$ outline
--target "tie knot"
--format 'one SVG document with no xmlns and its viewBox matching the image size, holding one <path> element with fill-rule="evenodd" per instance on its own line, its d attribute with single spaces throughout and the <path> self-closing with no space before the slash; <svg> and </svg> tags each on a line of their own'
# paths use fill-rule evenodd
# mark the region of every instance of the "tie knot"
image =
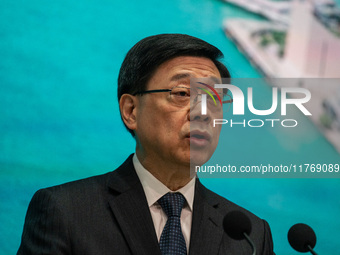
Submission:
<svg viewBox="0 0 340 255">
<path fill-rule="evenodd" d="M 184 196 L 180 193 L 171 193 L 169 192 L 159 199 L 158 202 L 168 217 L 175 216 L 180 217 L 182 208 L 183 208 L 185 200 Z"/>
</svg>

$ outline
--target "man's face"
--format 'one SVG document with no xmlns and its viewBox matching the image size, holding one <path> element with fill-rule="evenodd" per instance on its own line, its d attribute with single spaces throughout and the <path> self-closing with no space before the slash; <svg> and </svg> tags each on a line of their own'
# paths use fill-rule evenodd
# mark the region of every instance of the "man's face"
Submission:
<svg viewBox="0 0 340 255">
<path fill-rule="evenodd" d="M 216 148 L 218 141 L 221 126 L 213 128 L 212 123 L 213 118 L 222 118 L 222 110 L 213 112 L 208 110 L 207 115 L 201 116 L 201 103 L 193 105 L 190 113 L 190 103 L 185 106 L 178 106 L 172 102 L 169 91 L 160 93 L 153 93 L 137 96 L 136 121 L 136 125 L 137 153 L 142 153 L 144 157 L 157 164 L 158 161 L 167 162 L 169 165 L 190 166 L 190 156 L 193 163 L 200 165 L 204 163 L 209 159 Z M 204 78 L 221 79 L 218 69 L 210 59 L 200 57 L 180 56 L 165 62 L 158 68 L 150 80 L 147 85 L 146 90 L 171 89 L 176 86 L 190 87 L 190 78 Z"/>
</svg>

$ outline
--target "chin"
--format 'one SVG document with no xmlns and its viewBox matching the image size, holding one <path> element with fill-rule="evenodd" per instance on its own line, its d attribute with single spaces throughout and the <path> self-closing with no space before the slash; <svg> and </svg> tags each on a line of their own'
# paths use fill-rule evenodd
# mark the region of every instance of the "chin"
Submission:
<svg viewBox="0 0 340 255">
<path fill-rule="evenodd" d="M 183 166 L 190 166 L 190 154 L 189 150 L 187 153 L 186 151 L 181 153 L 178 152 L 181 150 L 179 150 L 174 154 L 173 153 L 172 158 L 173 162 Z"/>
<path fill-rule="evenodd" d="M 201 166 L 203 165 L 210 159 L 211 155 L 206 152 L 198 151 L 191 151 L 190 158 L 190 164 L 196 166 Z"/>
</svg>

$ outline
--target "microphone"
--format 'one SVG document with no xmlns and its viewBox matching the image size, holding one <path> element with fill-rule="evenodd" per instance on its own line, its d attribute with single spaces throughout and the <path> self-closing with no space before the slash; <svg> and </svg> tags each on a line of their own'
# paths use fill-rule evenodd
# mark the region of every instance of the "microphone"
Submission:
<svg viewBox="0 0 340 255">
<path fill-rule="evenodd" d="M 247 241 L 251 246 L 253 251 L 252 255 L 256 255 L 256 248 L 253 242 L 250 238 L 249 236 L 251 232 L 252 228 L 252 226 L 249 218 L 243 213 L 239 211 L 233 211 L 225 215 L 223 222 L 223 226 L 224 230 L 227 234 L 227 235 L 233 239 L 238 240 L 246 239 Z"/>
<path fill-rule="evenodd" d="M 302 223 L 299 223 L 294 225 L 289 229 L 288 234 L 288 240 L 293 249 L 294 249 L 299 252 L 310 252 L 314 255 L 318 255 L 317 254 L 313 249 L 315 247 L 316 241 L 316 237 L 315 233 L 311 227 L 307 225 Z"/>
</svg>

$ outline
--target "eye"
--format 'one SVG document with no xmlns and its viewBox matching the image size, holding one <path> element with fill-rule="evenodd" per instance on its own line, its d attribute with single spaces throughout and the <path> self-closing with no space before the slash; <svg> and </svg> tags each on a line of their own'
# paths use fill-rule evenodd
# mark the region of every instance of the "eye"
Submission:
<svg viewBox="0 0 340 255">
<path fill-rule="evenodd" d="M 190 97 L 190 90 L 186 88 L 175 88 L 173 89 L 171 94 L 174 96 L 181 98 L 182 98 Z"/>
<path fill-rule="evenodd" d="M 212 95 L 212 98 L 211 96 L 207 96 L 207 99 L 211 101 L 215 101 L 213 100 L 217 101 L 215 102 L 219 101 L 218 97 L 216 95 Z"/>
<path fill-rule="evenodd" d="M 177 94 L 176 95 L 180 97 L 184 97 L 191 96 L 185 91 L 180 91 L 182 92 L 177 92 Z"/>
</svg>

